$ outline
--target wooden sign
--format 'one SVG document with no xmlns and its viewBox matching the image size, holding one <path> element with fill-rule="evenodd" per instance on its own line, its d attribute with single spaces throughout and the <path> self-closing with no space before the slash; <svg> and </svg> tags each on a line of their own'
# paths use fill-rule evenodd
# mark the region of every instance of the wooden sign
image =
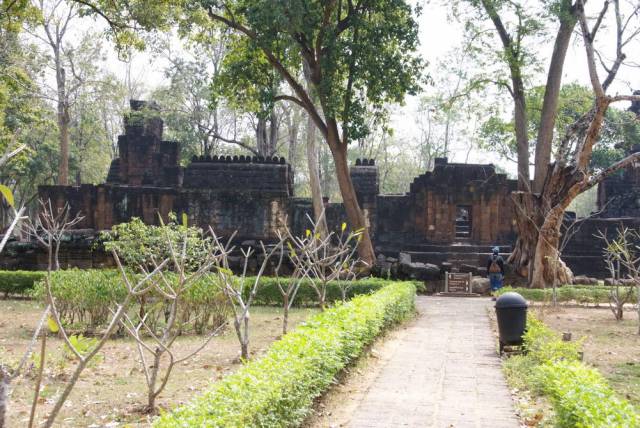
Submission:
<svg viewBox="0 0 640 428">
<path fill-rule="evenodd" d="M 460 293 L 471 293 L 471 285 L 472 273 L 453 273 L 447 272 L 445 278 L 445 292 Z"/>
</svg>

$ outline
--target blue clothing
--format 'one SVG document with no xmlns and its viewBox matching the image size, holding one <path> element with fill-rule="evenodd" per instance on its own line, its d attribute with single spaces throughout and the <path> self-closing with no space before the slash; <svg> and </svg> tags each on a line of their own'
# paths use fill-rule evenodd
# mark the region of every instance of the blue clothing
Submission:
<svg viewBox="0 0 640 428">
<path fill-rule="evenodd" d="M 502 288 L 503 284 L 503 274 L 498 272 L 499 273 L 490 273 L 489 276 L 491 289 L 492 291 L 496 291 L 501 288 Z"/>
</svg>

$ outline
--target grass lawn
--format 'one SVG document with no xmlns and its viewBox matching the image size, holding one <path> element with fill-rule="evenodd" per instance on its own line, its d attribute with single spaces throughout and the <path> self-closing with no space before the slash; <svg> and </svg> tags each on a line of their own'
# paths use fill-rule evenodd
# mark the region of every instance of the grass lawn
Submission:
<svg viewBox="0 0 640 428">
<path fill-rule="evenodd" d="M 102 358 L 83 373 L 57 420 L 57 426 L 73 427 L 104 426 L 126 423 L 147 427 L 151 418 L 139 411 L 146 398 L 146 386 L 135 343 L 127 338 L 116 338 L 107 343 L 101 352 Z M 175 368 L 166 388 L 159 398 L 158 405 L 164 408 L 171 408 L 186 402 L 206 386 L 238 368 L 239 344 L 231 326 L 222 336 L 214 339 L 199 354 Z M 36 302 L 23 300 L 0 300 L 0 361 L 4 363 L 17 361 L 22 355 L 43 309 Z M 54 399 L 64 386 L 64 379 L 70 375 L 75 363 L 66 357 L 60 340 L 52 337 L 48 341 L 48 353 L 38 414 L 40 419 L 53 407 Z M 280 337 L 282 325 L 281 309 L 269 307 L 255 307 L 251 313 L 251 352 L 254 359 L 266 350 L 272 342 Z M 25 426 L 28 421 L 34 382 L 33 374 L 29 374 L 14 380 L 8 411 L 8 426 Z M 178 356 L 196 348 L 201 342 L 197 336 L 183 336 L 174 347 Z M 289 330 L 308 317 L 316 309 L 292 309 L 289 318 Z"/>
<path fill-rule="evenodd" d="M 560 307 L 556 308 L 536 306 L 531 308 L 542 321 L 559 332 L 571 332 L 574 340 L 584 337 L 584 361 L 598 368 L 618 393 L 640 409 L 640 338 L 638 334 L 638 322 L 637 313 L 630 308 L 625 312 L 623 321 L 616 321 L 608 308 Z"/>
</svg>

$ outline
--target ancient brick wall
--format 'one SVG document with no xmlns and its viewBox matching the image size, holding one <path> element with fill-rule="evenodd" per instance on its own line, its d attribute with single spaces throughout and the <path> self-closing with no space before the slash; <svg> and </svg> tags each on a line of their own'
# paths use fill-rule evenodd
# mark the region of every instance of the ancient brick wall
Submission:
<svg viewBox="0 0 640 428">
<path fill-rule="evenodd" d="M 286 163 L 284 158 L 261 158 L 244 156 L 226 157 L 194 157 L 190 165 L 186 167 L 184 173 L 183 188 L 190 189 L 204 189 L 212 191 L 259 192 L 268 197 L 276 195 L 288 197 L 293 195 L 293 179 L 290 165 Z"/>
<path fill-rule="evenodd" d="M 377 206 L 377 225 L 380 239 L 386 242 L 392 242 L 395 236 L 411 242 L 450 243 L 456 241 L 456 220 L 460 208 L 467 211 L 471 222 L 469 241 L 478 244 L 512 243 L 514 239 L 513 218 L 513 205 L 510 194 L 516 184 L 507 178 L 504 174 L 496 174 L 494 165 L 449 164 L 446 159 L 438 159 L 434 170 L 417 177 L 411 185 L 409 194 L 402 196 L 379 196 Z"/>
</svg>

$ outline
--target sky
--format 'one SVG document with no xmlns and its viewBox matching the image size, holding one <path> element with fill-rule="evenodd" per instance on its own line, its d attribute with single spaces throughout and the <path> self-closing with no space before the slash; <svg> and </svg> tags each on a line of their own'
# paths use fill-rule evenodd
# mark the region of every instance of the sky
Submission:
<svg viewBox="0 0 640 428">
<path fill-rule="evenodd" d="M 422 14 L 418 17 L 420 41 L 420 54 L 429 62 L 428 73 L 435 76 L 439 71 L 436 63 L 447 54 L 461 45 L 464 31 L 461 23 L 450 20 L 447 15 L 450 8 L 449 2 L 442 0 L 413 0 L 415 5 L 419 1 L 423 7 Z M 134 58 L 131 69 L 135 80 L 144 81 L 148 90 L 163 84 L 168 84 L 162 72 L 167 64 L 162 58 L 154 58 L 150 53 L 137 53 Z M 408 98 L 404 106 L 394 106 L 391 125 L 394 130 L 394 137 L 403 140 L 415 138 L 417 112 L 420 96 Z M 498 158 L 494 153 L 488 153 L 475 149 L 469 152 L 468 141 L 454 141 L 449 157 L 451 161 L 460 162 L 493 163 L 498 164 L 510 173 L 515 175 L 516 167 L 514 163 Z M 563 79 L 563 83 L 576 82 L 589 85 L 584 49 L 580 41 L 580 37 L 574 37 L 566 59 Z M 633 79 L 638 73 L 638 69 L 623 67 L 619 74 L 619 83 L 612 86 L 610 93 L 631 93 L 630 87 L 634 84 L 640 89 L 640 79 Z M 126 64 L 118 60 L 115 54 L 111 53 L 107 68 L 123 78 L 126 68 Z M 552 41 L 541 45 L 539 54 L 542 68 L 546 69 L 553 46 Z M 599 38 L 603 47 L 613 47 L 615 40 L 610 30 L 604 26 Z M 638 44 L 625 48 L 629 59 L 640 59 L 640 48 Z M 77 30 L 81 31 L 89 25 L 96 26 L 95 22 L 83 18 Z M 600 2 L 588 2 L 593 9 L 599 8 Z M 427 95 L 434 89 L 428 87 L 421 96 Z M 545 83 L 541 79 L 538 84 Z M 496 100 L 486 100 L 487 103 Z"/>
</svg>

